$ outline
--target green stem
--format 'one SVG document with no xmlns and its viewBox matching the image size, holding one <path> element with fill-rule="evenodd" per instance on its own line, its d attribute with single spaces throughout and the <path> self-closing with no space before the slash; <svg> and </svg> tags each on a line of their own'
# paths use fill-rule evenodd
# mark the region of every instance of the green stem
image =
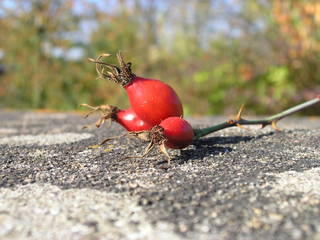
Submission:
<svg viewBox="0 0 320 240">
<path fill-rule="evenodd" d="M 253 120 L 248 120 L 241 118 L 241 109 L 236 119 L 232 119 L 227 121 L 210 127 L 199 129 L 194 129 L 194 133 L 195 133 L 194 139 L 198 139 L 211 133 L 227 128 L 235 126 L 252 125 L 262 125 L 262 127 L 264 127 L 268 125 L 272 125 L 275 129 L 276 127 L 276 122 L 287 116 L 306 108 L 311 106 L 320 102 L 320 94 L 319 96 L 313 99 L 293 107 L 279 113 L 263 119 Z"/>
</svg>

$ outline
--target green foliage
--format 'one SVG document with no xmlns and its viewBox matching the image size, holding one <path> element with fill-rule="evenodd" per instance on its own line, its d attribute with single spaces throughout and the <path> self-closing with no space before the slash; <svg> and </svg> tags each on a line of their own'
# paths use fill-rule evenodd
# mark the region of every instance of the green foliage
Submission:
<svg viewBox="0 0 320 240">
<path fill-rule="evenodd" d="M 132 62 L 134 71 L 138 75 L 160 79 L 170 84 L 177 91 L 185 106 L 185 114 L 200 114 L 235 113 L 242 103 L 255 114 L 264 114 L 277 111 L 315 96 L 320 90 L 320 69 L 318 64 L 320 57 L 319 33 L 316 29 L 317 23 L 309 24 L 300 13 L 310 2 L 296 3 L 292 1 L 292 8 L 286 9 L 285 15 L 280 11 L 282 2 L 278 0 L 268 1 L 237 1 L 237 6 L 230 5 L 225 1 L 175 1 L 174 7 L 169 1 L 158 5 L 156 1 L 125 0 L 117 1 L 106 10 L 108 1 L 100 1 L 50 0 L 46 1 L 34 0 L 25 1 L 21 5 L 19 0 L 12 0 L 10 6 L 0 2 L 0 64 L 5 67 L 5 74 L 0 75 L 0 107 L 19 108 L 48 108 L 64 110 L 77 109 L 82 102 L 95 105 L 108 103 L 122 107 L 129 106 L 124 90 L 114 84 L 97 78 L 94 65 L 86 60 L 87 57 L 96 57 L 103 52 L 114 53 L 121 50 L 126 60 Z M 76 58 L 69 58 L 69 51 L 80 48 L 80 55 Z M 116 63 L 114 56 L 106 59 L 109 63 Z M 308 5 L 305 11 L 311 14 L 314 10 Z M 317 109 L 308 113 L 317 114 Z M 284 18 L 290 22 L 283 22 Z"/>
</svg>

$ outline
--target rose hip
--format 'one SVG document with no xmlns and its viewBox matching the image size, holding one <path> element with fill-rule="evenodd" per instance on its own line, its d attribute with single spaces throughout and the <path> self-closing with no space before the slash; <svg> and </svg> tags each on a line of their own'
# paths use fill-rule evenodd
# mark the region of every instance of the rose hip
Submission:
<svg viewBox="0 0 320 240">
<path fill-rule="evenodd" d="M 144 153 L 141 157 L 146 156 L 156 145 L 162 153 L 166 155 L 168 159 L 168 163 L 170 163 L 170 157 L 167 151 L 166 152 L 166 147 L 174 149 L 181 149 L 186 147 L 191 144 L 194 137 L 194 132 L 190 124 L 185 120 L 180 117 L 169 117 L 163 121 L 158 125 L 154 126 L 151 130 L 144 131 L 130 132 L 130 134 L 139 138 L 144 141 L 148 141 L 149 143 Z"/>
<path fill-rule="evenodd" d="M 150 124 L 144 121 L 140 118 L 137 115 L 132 108 L 128 108 L 130 109 L 123 110 L 119 110 L 119 111 L 117 114 L 117 120 L 115 120 L 127 130 L 130 131 L 139 131 L 148 130 L 152 128 L 153 126 Z"/>
<path fill-rule="evenodd" d="M 102 115 L 99 120 L 95 123 L 96 127 L 99 127 L 107 120 L 115 121 L 124 127 L 126 130 L 131 131 L 139 131 L 148 130 L 152 128 L 153 126 L 139 118 L 132 108 L 122 110 L 114 106 L 110 105 L 103 105 L 96 107 L 91 106 L 87 104 L 83 104 L 81 105 L 89 108 L 93 110 L 86 115 L 86 117 L 90 115 L 92 113 L 96 111 L 99 111 Z"/>
<path fill-rule="evenodd" d="M 96 64 L 97 71 L 102 78 L 108 79 L 122 85 L 126 90 L 131 106 L 136 114 L 144 121 L 152 125 L 160 124 L 161 121 L 169 117 L 183 117 L 183 108 L 180 100 L 176 93 L 170 86 L 159 80 L 157 80 L 139 77 L 134 74 L 131 69 L 131 63 L 126 63 L 119 52 L 117 55 L 120 67 L 100 61 L 102 57 L 111 56 L 108 54 L 103 54 L 95 60 L 89 59 Z"/>
<path fill-rule="evenodd" d="M 190 124 L 185 120 L 179 117 L 169 117 L 160 123 L 160 125 L 164 130 L 163 134 L 166 139 L 164 143 L 167 147 L 175 149 L 181 149 L 186 147 L 191 144 L 194 136 L 194 132 Z"/>
</svg>

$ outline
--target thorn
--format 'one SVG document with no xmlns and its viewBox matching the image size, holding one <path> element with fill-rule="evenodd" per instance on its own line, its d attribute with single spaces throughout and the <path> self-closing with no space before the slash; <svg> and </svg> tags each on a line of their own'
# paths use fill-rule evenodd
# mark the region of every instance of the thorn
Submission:
<svg viewBox="0 0 320 240">
<path fill-rule="evenodd" d="M 251 131 L 251 129 L 243 126 L 243 125 L 236 123 L 236 126 L 242 129 L 249 131 Z"/>
<path fill-rule="evenodd" d="M 280 130 L 282 129 L 278 128 L 277 124 L 277 120 L 276 122 L 275 120 L 271 122 L 271 124 L 272 128 L 278 131 L 282 131 Z"/>
<path fill-rule="evenodd" d="M 243 104 L 242 104 L 236 116 L 236 120 L 238 121 L 242 119 L 241 116 L 245 105 Z"/>
</svg>

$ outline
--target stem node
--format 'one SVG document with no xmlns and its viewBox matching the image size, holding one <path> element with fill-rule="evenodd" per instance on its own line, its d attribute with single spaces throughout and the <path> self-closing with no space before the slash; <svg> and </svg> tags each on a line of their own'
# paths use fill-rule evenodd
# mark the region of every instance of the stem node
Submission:
<svg viewBox="0 0 320 240">
<path fill-rule="evenodd" d="M 272 128 L 278 131 L 280 131 L 280 129 L 276 126 L 277 122 L 286 117 L 294 113 L 316 104 L 320 102 L 320 95 L 317 96 L 317 97 L 313 99 L 293 107 L 264 119 L 252 120 L 247 120 L 242 118 L 241 116 L 243 111 L 244 105 L 241 106 L 237 115 L 235 119 L 231 119 L 225 122 L 209 127 L 201 129 L 194 129 L 194 133 L 195 133 L 194 139 L 198 139 L 211 133 L 227 128 L 235 126 L 243 128 L 243 125 L 261 125 L 261 129 L 270 124 Z"/>
</svg>

